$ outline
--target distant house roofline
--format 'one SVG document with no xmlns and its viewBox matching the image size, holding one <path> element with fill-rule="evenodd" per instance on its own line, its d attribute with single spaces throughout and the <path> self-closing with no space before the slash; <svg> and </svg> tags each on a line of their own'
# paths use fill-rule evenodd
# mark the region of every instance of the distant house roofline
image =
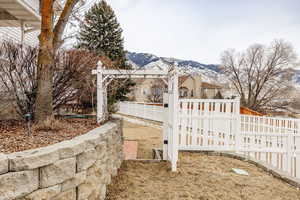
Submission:
<svg viewBox="0 0 300 200">
<path fill-rule="evenodd" d="M 202 88 L 207 89 L 221 89 L 222 87 L 218 85 L 209 83 L 207 82 L 202 82 Z"/>
</svg>

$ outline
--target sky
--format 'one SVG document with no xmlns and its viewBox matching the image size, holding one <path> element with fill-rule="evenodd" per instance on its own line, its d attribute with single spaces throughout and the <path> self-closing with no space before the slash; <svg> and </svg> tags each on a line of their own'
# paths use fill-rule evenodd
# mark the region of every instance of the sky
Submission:
<svg viewBox="0 0 300 200">
<path fill-rule="evenodd" d="M 269 44 L 275 39 L 283 39 L 290 42 L 294 47 L 297 54 L 300 55 L 300 0 L 107 0 L 114 10 L 122 27 L 126 50 L 145 53 L 152 53 L 158 56 L 179 58 L 180 59 L 194 60 L 206 64 L 216 64 L 220 63 L 220 56 L 222 52 L 228 49 L 235 49 L 239 51 L 245 50 L 249 45 L 257 43 L 264 44 Z"/>
</svg>

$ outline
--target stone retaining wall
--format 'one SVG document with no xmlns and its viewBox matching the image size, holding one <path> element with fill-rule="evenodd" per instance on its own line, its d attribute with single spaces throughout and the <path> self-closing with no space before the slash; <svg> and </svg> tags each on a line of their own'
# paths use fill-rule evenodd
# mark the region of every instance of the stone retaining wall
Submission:
<svg viewBox="0 0 300 200">
<path fill-rule="evenodd" d="M 121 121 L 118 120 L 107 123 L 91 131 L 84 135 L 78 136 L 73 139 L 45 147 L 26 151 L 9 154 L 0 154 L 0 200 L 8 200 L 12 199 L 25 200 L 83 200 L 105 199 L 106 191 L 106 187 L 111 181 L 111 176 L 115 176 L 123 160 L 122 136 Z"/>
</svg>

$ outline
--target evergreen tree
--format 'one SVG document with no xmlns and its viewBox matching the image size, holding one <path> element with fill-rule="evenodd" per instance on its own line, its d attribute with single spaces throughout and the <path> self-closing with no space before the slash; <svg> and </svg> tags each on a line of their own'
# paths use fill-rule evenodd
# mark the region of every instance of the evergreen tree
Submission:
<svg viewBox="0 0 300 200">
<path fill-rule="evenodd" d="M 85 19 L 80 27 L 81 29 L 78 38 L 78 47 L 81 48 L 87 49 L 96 53 L 109 57 L 112 61 L 117 62 L 120 66 L 125 67 L 125 61 L 126 61 L 122 35 L 122 30 L 118 22 L 114 12 L 105 0 L 101 0 L 101 1 L 95 4 L 85 15 Z"/>
<path fill-rule="evenodd" d="M 78 38 L 78 48 L 87 49 L 97 54 L 108 57 L 114 64 L 114 68 L 123 69 L 129 69 L 132 67 L 126 63 L 126 54 L 124 48 L 124 41 L 122 37 L 122 30 L 114 12 L 110 6 L 105 0 L 101 0 L 101 1 L 92 6 L 90 10 L 85 14 L 85 18 L 83 22 L 80 26 L 80 32 Z M 130 80 L 114 80 L 108 87 L 108 107 L 111 108 L 114 103 L 119 100 L 127 100 L 126 94 L 130 92 L 130 88 L 135 84 Z"/>
</svg>

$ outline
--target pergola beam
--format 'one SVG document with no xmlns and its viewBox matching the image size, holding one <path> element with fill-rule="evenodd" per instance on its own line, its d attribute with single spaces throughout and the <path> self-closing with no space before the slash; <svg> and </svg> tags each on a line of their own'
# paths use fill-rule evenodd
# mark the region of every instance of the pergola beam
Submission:
<svg viewBox="0 0 300 200">
<path fill-rule="evenodd" d="M 104 75 L 110 75 L 123 76 L 127 76 L 127 77 L 131 75 L 138 76 L 141 78 L 145 76 L 164 76 L 168 75 L 168 73 L 167 71 L 157 70 L 99 70 L 94 70 L 93 69 L 92 74 L 97 74 L 99 72 L 103 74 Z"/>
</svg>

